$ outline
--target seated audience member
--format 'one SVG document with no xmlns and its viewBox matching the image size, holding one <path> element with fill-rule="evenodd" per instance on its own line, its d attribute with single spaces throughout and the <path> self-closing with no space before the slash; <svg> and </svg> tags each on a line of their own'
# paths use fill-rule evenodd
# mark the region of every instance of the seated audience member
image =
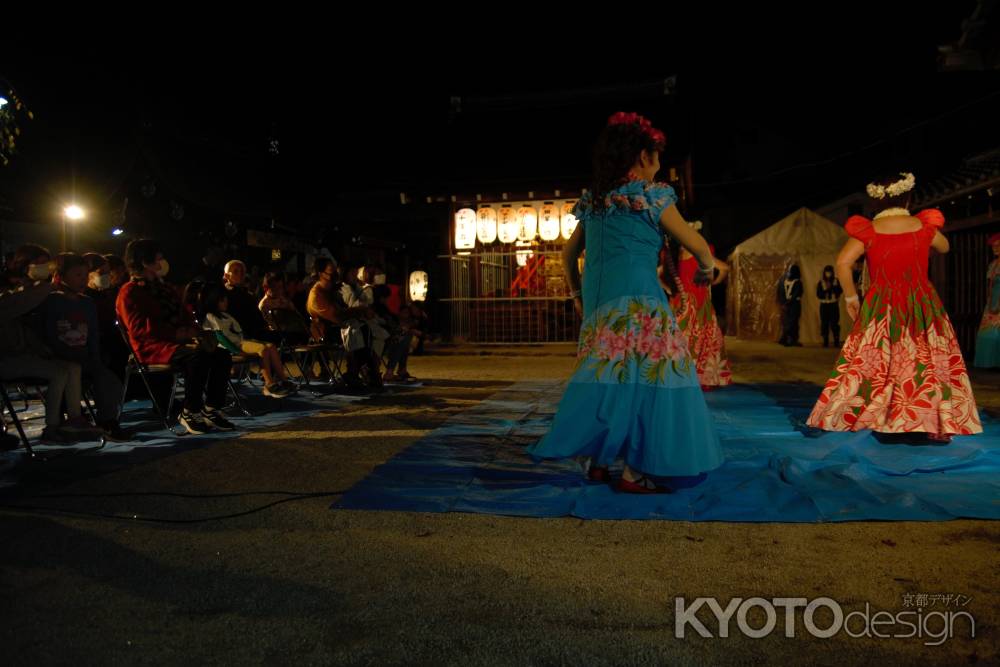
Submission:
<svg viewBox="0 0 1000 667">
<path fill-rule="evenodd" d="M 148 239 L 131 241 L 126 250 L 125 261 L 131 272 L 131 280 L 120 289 L 116 308 L 119 319 L 127 331 L 130 342 L 140 361 L 147 364 L 170 364 L 184 373 L 185 397 L 180 422 L 190 433 L 204 433 L 213 429 L 232 430 L 234 426 L 223 414 L 232 360 L 229 352 L 218 347 L 215 335 L 199 328 L 178 297 L 176 290 L 163 281 L 170 268 L 157 241 Z"/>
<path fill-rule="evenodd" d="M 220 285 L 210 284 L 205 286 L 201 294 L 199 311 L 203 327 L 215 332 L 220 346 L 235 354 L 243 354 L 258 357 L 262 374 L 265 382 L 263 393 L 268 396 L 279 398 L 287 396 L 295 390 L 296 386 L 288 380 L 278 350 L 273 344 L 244 337 L 241 326 L 228 312 L 228 292 Z"/>
<path fill-rule="evenodd" d="M 97 421 L 107 439 L 120 442 L 132 440 L 132 435 L 121 429 L 119 422 L 122 385 L 118 377 L 103 364 L 101 353 L 101 328 L 97 304 L 85 293 L 90 273 L 87 260 L 73 253 L 62 253 L 56 257 L 56 272 L 53 280 L 54 290 L 43 305 L 45 340 L 56 357 L 80 364 L 84 378 L 93 386 Z"/>
<path fill-rule="evenodd" d="M 45 399 L 45 425 L 41 437 L 41 441 L 55 444 L 70 443 L 83 439 L 97 439 L 104 431 L 90 424 L 81 411 L 82 388 L 80 364 L 54 357 L 52 352 L 26 323 L 24 317 L 39 308 L 53 290 L 52 282 L 38 280 L 11 290 L 0 290 L 0 380 L 38 379 L 48 384 Z M 68 418 L 63 421 L 63 405 Z"/>
</svg>

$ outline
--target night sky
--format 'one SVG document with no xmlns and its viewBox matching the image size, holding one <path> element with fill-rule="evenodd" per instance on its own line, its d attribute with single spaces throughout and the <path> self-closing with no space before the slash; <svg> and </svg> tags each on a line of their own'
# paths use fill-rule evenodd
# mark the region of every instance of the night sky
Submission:
<svg viewBox="0 0 1000 667">
<path fill-rule="evenodd" d="M 368 51 L 340 44 L 277 50 L 267 54 L 248 48 L 219 48 L 200 56 L 7 60 L 0 70 L 37 116 L 23 127 L 20 153 L 0 175 L 0 217 L 44 224 L 71 193 L 88 202 L 96 217 L 111 221 L 127 195 L 131 214 L 141 215 L 141 185 L 153 180 L 164 212 L 173 200 L 184 204 L 188 220 L 201 216 L 216 226 L 229 216 L 261 228 L 271 217 L 287 228 L 311 234 L 317 225 L 381 217 L 403 226 L 428 214 L 418 206 L 400 207 L 400 191 L 421 201 L 425 196 L 575 187 L 588 183 L 590 146 L 609 113 L 622 109 L 645 113 L 668 133 L 667 161 L 690 154 L 694 167 L 696 214 L 737 222 L 718 232 L 720 245 L 735 242 L 800 206 L 819 206 L 861 188 L 873 173 L 898 165 L 921 174 L 945 173 L 965 156 L 1000 146 L 1000 73 L 937 73 L 937 46 L 956 40 L 974 2 L 954 2 L 927 14 L 860 25 L 856 16 L 842 16 L 835 26 L 815 18 L 781 27 L 744 29 L 741 19 L 761 19 L 759 13 L 731 17 L 690 48 L 666 37 L 625 35 L 617 44 L 589 38 L 600 22 L 573 31 L 573 47 L 545 52 L 469 46 L 470 54 L 457 58 L 454 40 L 412 39 L 374 57 Z M 675 92 L 664 97 L 661 81 L 676 75 Z M 278 155 L 268 151 L 277 139 Z"/>
</svg>

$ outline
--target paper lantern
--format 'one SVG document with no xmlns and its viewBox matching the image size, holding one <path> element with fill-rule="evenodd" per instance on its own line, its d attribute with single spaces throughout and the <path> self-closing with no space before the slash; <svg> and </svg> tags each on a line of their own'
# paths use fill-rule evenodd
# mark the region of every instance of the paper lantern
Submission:
<svg viewBox="0 0 1000 667">
<path fill-rule="evenodd" d="M 489 244 L 494 242 L 497 238 L 497 228 L 498 218 L 496 210 L 487 206 L 479 209 L 477 213 L 477 238 L 481 244 Z"/>
<path fill-rule="evenodd" d="M 578 224 L 578 220 L 572 212 L 575 202 L 567 202 L 562 206 L 561 225 L 561 233 L 563 238 L 567 240 L 571 237 Z"/>
<path fill-rule="evenodd" d="M 456 212 L 455 217 L 455 249 L 471 249 L 475 247 L 476 231 L 477 223 L 476 214 L 472 209 L 464 208 Z"/>
<path fill-rule="evenodd" d="M 409 293 L 411 301 L 417 302 L 421 302 L 425 301 L 428 293 L 429 280 L 428 275 L 425 271 L 412 271 L 409 277 Z"/>
<path fill-rule="evenodd" d="M 545 202 L 541 208 L 539 214 L 538 227 L 539 235 L 543 241 L 552 241 L 558 239 L 560 234 L 560 216 L 559 212 L 554 204 L 550 202 Z"/>
<path fill-rule="evenodd" d="M 517 241 L 519 230 L 519 223 L 515 211 L 509 206 L 502 206 L 498 213 L 498 237 L 501 243 L 509 244 Z"/>
<path fill-rule="evenodd" d="M 523 241 L 530 241 L 534 239 L 537 234 L 537 227 L 538 217 L 537 212 L 532 206 L 523 206 L 518 211 L 518 221 L 519 225 L 518 240 Z"/>
</svg>

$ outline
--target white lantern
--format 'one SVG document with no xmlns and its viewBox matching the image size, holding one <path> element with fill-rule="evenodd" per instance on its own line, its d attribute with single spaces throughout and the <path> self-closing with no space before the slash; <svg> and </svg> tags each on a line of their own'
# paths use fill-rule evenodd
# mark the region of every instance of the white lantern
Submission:
<svg viewBox="0 0 1000 667">
<path fill-rule="evenodd" d="M 464 208 L 458 211 L 455 216 L 455 249 L 471 249 L 475 247 L 476 231 L 476 214 L 472 209 Z"/>
<path fill-rule="evenodd" d="M 561 233 L 563 238 L 567 240 L 571 237 L 578 224 L 578 220 L 572 212 L 575 202 L 567 202 L 562 206 L 561 227 Z"/>
<path fill-rule="evenodd" d="M 480 243 L 485 244 L 493 243 L 497 237 L 497 225 L 498 217 L 495 210 L 487 206 L 478 209 L 477 218 L 477 237 Z"/>
<path fill-rule="evenodd" d="M 518 211 L 518 219 L 519 225 L 518 240 L 523 241 L 530 241 L 534 239 L 537 234 L 537 225 L 538 219 L 537 212 L 532 206 L 523 206 Z"/>
<path fill-rule="evenodd" d="M 428 287 L 429 283 L 428 274 L 424 271 L 413 271 L 409 277 L 409 293 L 411 301 L 417 302 L 421 302 L 425 301 L 428 293 Z"/>
<path fill-rule="evenodd" d="M 530 242 L 526 241 L 518 241 L 515 246 L 526 248 L 523 250 L 517 250 L 515 254 L 516 263 L 520 267 L 526 266 L 529 258 L 533 256 L 533 252 L 530 248 Z"/>
<path fill-rule="evenodd" d="M 519 233 L 519 223 L 514 210 L 509 206 L 502 206 L 498 213 L 498 237 L 501 243 L 509 244 L 516 241 Z"/>
<path fill-rule="evenodd" d="M 540 211 L 538 226 L 539 234 L 542 240 L 547 241 L 552 241 L 557 239 L 560 234 L 560 216 L 555 205 L 551 202 L 545 202 Z"/>
</svg>

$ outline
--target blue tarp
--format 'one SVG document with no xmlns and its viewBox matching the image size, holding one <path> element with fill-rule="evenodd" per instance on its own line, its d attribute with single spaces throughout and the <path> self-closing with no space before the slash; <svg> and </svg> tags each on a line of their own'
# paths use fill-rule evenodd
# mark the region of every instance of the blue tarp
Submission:
<svg viewBox="0 0 1000 667">
<path fill-rule="evenodd" d="M 113 467 L 121 461 L 135 463 L 201 446 L 210 441 L 237 437 L 244 433 L 280 425 L 297 418 L 313 415 L 320 411 L 333 410 L 368 397 L 334 394 L 315 396 L 306 392 L 278 400 L 267 398 L 252 390 L 244 392 L 243 402 L 254 415 L 253 419 L 240 416 L 231 409 L 227 414 L 238 430 L 232 432 L 216 431 L 201 435 L 185 435 L 178 437 L 170 434 L 157 419 L 149 400 L 127 402 L 121 420 L 123 427 L 136 433 L 135 441 L 123 443 L 107 443 L 105 447 L 98 449 L 99 442 L 82 442 L 69 445 L 48 445 L 32 442 L 33 449 L 41 458 L 66 463 L 65 468 L 78 470 L 82 473 L 91 470 Z M 0 453 L 0 489 L 16 487 L 26 473 L 39 475 L 44 478 L 57 476 L 57 468 L 50 466 L 45 470 L 38 468 L 29 471 L 25 464 L 29 461 L 24 448 L 13 451 Z M 15 398 L 14 406 L 29 438 L 36 438 L 44 426 L 44 407 L 36 400 L 24 411 L 23 402 Z M 9 433 L 16 434 L 13 425 L 9 425 Z M 175 431 L 182 432 L 183 428 L 175 424 Z"/>
<path fill-rule="evenodd" d="M 1000 422 L 983 414 L 984 434 L 954 438 L 951 444 L 885 443 L 869 432 L 825 433 L 803 425 L 820 388 L 804 384 L 732 386 L 706 395 L 726 457 L 724 466 L 696 478 L 668 478 L 663 480 L 677 490 L 669 495 L 641 496 L 617 493 L 610 485 L 587 482 L 577 461 L 534 462 L 523 448 L 547 431 L 562 391 L 562 382 L 518 383 L 456 417 L 376 469 L 332 506 L 336 509 L 390 510 L 428 512 L 465 512 L 532 517 L 572 516 L 589 519 L 658 519 L 695 521 L 808 522 L 863 520 L 944 520 L 962 517 L 1000 519 Z"/>
</svg>

